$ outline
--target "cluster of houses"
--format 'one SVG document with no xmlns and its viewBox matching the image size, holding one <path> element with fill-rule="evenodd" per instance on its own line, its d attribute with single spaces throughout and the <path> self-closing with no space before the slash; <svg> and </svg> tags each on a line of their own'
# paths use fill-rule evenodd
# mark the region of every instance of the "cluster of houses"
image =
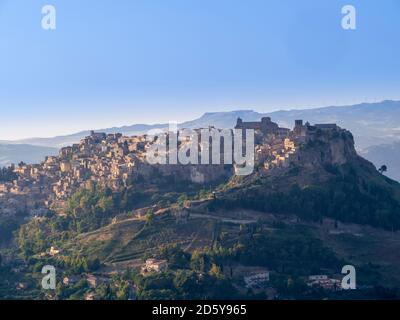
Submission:
<svg viewBox="0 0 400 320">
<path fill-rule="evenodd" d="M 56 205 L 61 205 L 74 191 L 83 186 L 94 183 L 103 183 L 114 189 L 124 185 L 136 164 L 143 161 L 146 144 L 146 136 L 124 137 L 120 134 L 110 134 L 91 132 L 91 135 L 83 139 L 79 143 L 61 149 L 58 156 L 48 156 L 41 164 L 27 164 L 21 163 L 13 168 L 18 178 L 11 182 L 0 182 L 0 214 L 13 215 L 20 211 L 28 212 L 32 216 L 39 216 L 45 214 L 49 207 Z"/>
<path fill-rule="evenodd" d="M 160 273 L 166 271 L 168 264 L 166 260 L 161 260 L 153 258 L 149 258 L 151 259 L 147 259 L 141 269 L 142 274 L 156 273 Z"/>
<path fill-rule="evenodd" d="M 269 171 L 277 168 L 288 167 L 292 161 L 297 161 L 298 159 L 295 155 L 299 146 L 307 142 L 316 138 L 317 131 L 329 131 L 334 132 L 341 129 L 335 124 L 316 124 L 312 126 L 307 121 L 304 125 L 303 120 L 295 120 L 295 125 L 293 130 L 286 128 L 279 127 L 277 123 L 271 121 L 271 117 L 263 117 L 260 122 L 244 122 L 242 119 L 238 118 L 235 128 L 244 130 L 249 129 L 255 130 L 256 137 L 255 156 L 255 162 L 261 165 L 264 170 Z"/>
<path fill-rule="evenodd" d="M 90 135 L 76 144 L 62 148 L 57 156 L 48 156 L 41 164 L 27 164 L 21 163 L 13 168 L 18 178 L 11 182 L 0 182 L 0 215 L 14 215 L 20 212 L 28 213 L 32 216 L 42 216 L 50 209 L 62 207 L 68 197 L 75 191 L 83 186 L 89 186 L 95 183 L 106 185 L 114 190 L 126 185 L 130 178 L 135 175 L 141 175 L 152 170 L 150 165 L 145 164 L 146 152 L 149 148 L 151 143 L 145 136 L 126 137 L 119 133 L 109 134 L 92 131 Z M 269 118 L 265 117 L 259 122 L 244 122 L 239 118 L 234 129 L 255 129 L 255 163 L 259 165 L 268 171 L 277 167 L 286 167 L 294 158 L 299 145 L 314 137 L 318 130 L 338 130 L 336 124 L 311 125 L 300 120 L 296 120 L 294 129 L 281 128 Z M 203 182 L 207 180 L 220 178 L 224 173 L 224 166 L 204 166 L 190 167 L 182 165 L 178 166 L 164 166 L 157 168 L 162 175 L 169 174 L 177 178 L 187 175 L 193 182 Z"/>
<path fill-rule="evenodd" d="M 340 290 L 342 289 L 340 280 L 332 278 L 330 278 L 326 275 L 312 275 L 308 277 L 308 281 L 307 284 L 311 287 L 319 287 L 324 289 L 328 291 L 335 291 Z"/>
<path fill-rule="evenodd" d="M 244 276 L 245 287 L 249 289 L 252 288 L 259 288 L 263 286 L 267 283 L 268 283 L 270 278 L 269 275 L 269 271 L 263 271 L 265 272 L 260 272 Z"/>
</svg>

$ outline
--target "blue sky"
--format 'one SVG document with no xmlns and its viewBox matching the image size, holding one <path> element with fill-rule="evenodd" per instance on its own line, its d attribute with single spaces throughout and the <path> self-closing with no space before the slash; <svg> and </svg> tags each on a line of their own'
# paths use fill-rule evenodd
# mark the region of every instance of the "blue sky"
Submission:
<svg viewBox="0 0 400 320">
<path fill-rule="evenodd" d="M 82 129 L 99 128 L 138 123 L 154 123 L 172 120 L 182 121 L 196 117 L 207 111 L 221 111 L 239 109 L 254 109 L 260 111 L 293 108 L 348 104 L 389 99 L 400 99 L 400 0 L 275 0 L 46 0 L 0 0 L 0 140 L 37 136 L 50 136 L 74 132 Z M 53 4 L 57 10 L 57 30 L 45 32 L 41 27 L 41 7 L 47 4 Z M 341 7 L 347 4 L 353 4 L 357 10 L 357 30 L 347 31 L 341 28 Z"/>
</svg>

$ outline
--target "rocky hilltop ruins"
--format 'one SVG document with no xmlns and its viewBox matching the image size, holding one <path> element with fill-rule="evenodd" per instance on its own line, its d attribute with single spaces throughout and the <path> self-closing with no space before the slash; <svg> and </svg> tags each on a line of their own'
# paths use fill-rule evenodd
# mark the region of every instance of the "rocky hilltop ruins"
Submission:
<svg viewBox="0 0 400 320">
<path fill-rule="evenodd" d="M 90 135 L 78 143 L 61 149 L 58 156 L 47 157 L 41 164 L 21 164 L 12 167 L 17 176 L 15 180 L 7 182 L 0 182 L 0 215 L 14 215 L 20 212 L 27 212 L 32 216 L 43 215 L 49 208 L 61 206 L 77 189 L 95 184 L 105 185 L 114 190 L 142 180 L 151 179 L 154 175 L 163 176 L 172 176 L 176 179 L 193 183 L 207 183 L 232 176 L 235 171 L 234 165 L 221 164 L 217 165 L 180 165 L 152 165 L 146 162 L 146 154 L 151 142 L 144 136 L 127 137 L 120 134 L 108 134 L 92 131 Z M 350 132 L 340 128 L 335 124 L 318 124 L 312 125 L 296 119 L 294 129 L 281 128 L 267 117 L 258 122 L 245 122 L 239 118 L 235 129 L 253 129 L 255 133 L 255 141 L 254 160 L 257 171 L 268 175 L 279 169 L 285 169 L 296 163 L 312 166 L 322 162 L 341 165 L 345 163 L 349 157 L 356 155 L 353 138 Z M 180 143 L 179 148 L 190 142 L 190 138 Z"/>
</svg>

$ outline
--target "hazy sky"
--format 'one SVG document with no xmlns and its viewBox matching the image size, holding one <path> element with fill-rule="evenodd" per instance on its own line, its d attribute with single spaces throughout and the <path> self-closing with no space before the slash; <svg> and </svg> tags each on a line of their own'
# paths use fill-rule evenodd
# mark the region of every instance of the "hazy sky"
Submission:
<svg viewBox="0 0 400 320">
<path fill-rule="evenodd" d="M 400 98 L 400 1 L 396 0 L 275 0 L 46 0 L 0 0 L 0 139 L 15 139 L 33 136 L 50 136 L 78 131 L 82 129 L 99 128 L 138 123 L 153 123 L 171 120 L 181 121 L 196 117 L 207 111 L 218 111 L 238 109 L 254 109 L 260 111 L 270 111 L 275 109 L 350 104 L 358 102 Z M 357 30 L 347 31 L 341 28 L 341 7 L 346 4 L 353 4 L 357 10 Z M 47 4 L 53 4 L 57 10 L 57 30 L 46 31 L 41 28 L 41 8 Z"/>
</svg>

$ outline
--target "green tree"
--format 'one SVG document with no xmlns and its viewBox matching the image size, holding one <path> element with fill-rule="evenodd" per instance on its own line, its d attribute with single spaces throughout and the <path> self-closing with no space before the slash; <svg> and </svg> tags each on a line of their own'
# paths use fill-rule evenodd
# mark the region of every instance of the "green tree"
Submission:
<svg viewBox="0 0 400 320">
<path fill-rule="evenodd" d="M 219 280 L 225 279 L 224 278 L 224 276 L 222 272 L 220 267 L 213 263 L 209 272 L 209 275 Z"/>
<path fill-rule="evenodd" d="M 154 219 L 154 214 L 152 209 L 150 209 L 146 212 L 145 219 L 147 225 L 151 225 Z"/>
<path fill-rule="evenodd" d="M 112 211 L 113 207 L 113 201 L 111 196 L 105 197 L 107 196 L 104 196 L 100 198 L 97 203 L 98 209 L 99 207 L 102 212 L 107 212 Z"/>
<path fill-rule="evenodd" d="M 120 282 L 116 291 L 115 295 L 117 300 L 127 300 L 129 297 L 130 289 L 129 282 L 125 281 L 121 282 Z"/>
<path fill-rule="evenodd" d="M 386 165 L 382 165 L 378 170 L 382 175 L 384 172 L 387 172 L 387 168 L 388 169 Z"/>
<path fill-rule="evenodd" d="M 205 272 L 206 266 L 205 254 L 197 250 L 195 250 L 192 254 L 190 262 L 190 267 L 194 270 L 198 272 Z"/>
</svg>

